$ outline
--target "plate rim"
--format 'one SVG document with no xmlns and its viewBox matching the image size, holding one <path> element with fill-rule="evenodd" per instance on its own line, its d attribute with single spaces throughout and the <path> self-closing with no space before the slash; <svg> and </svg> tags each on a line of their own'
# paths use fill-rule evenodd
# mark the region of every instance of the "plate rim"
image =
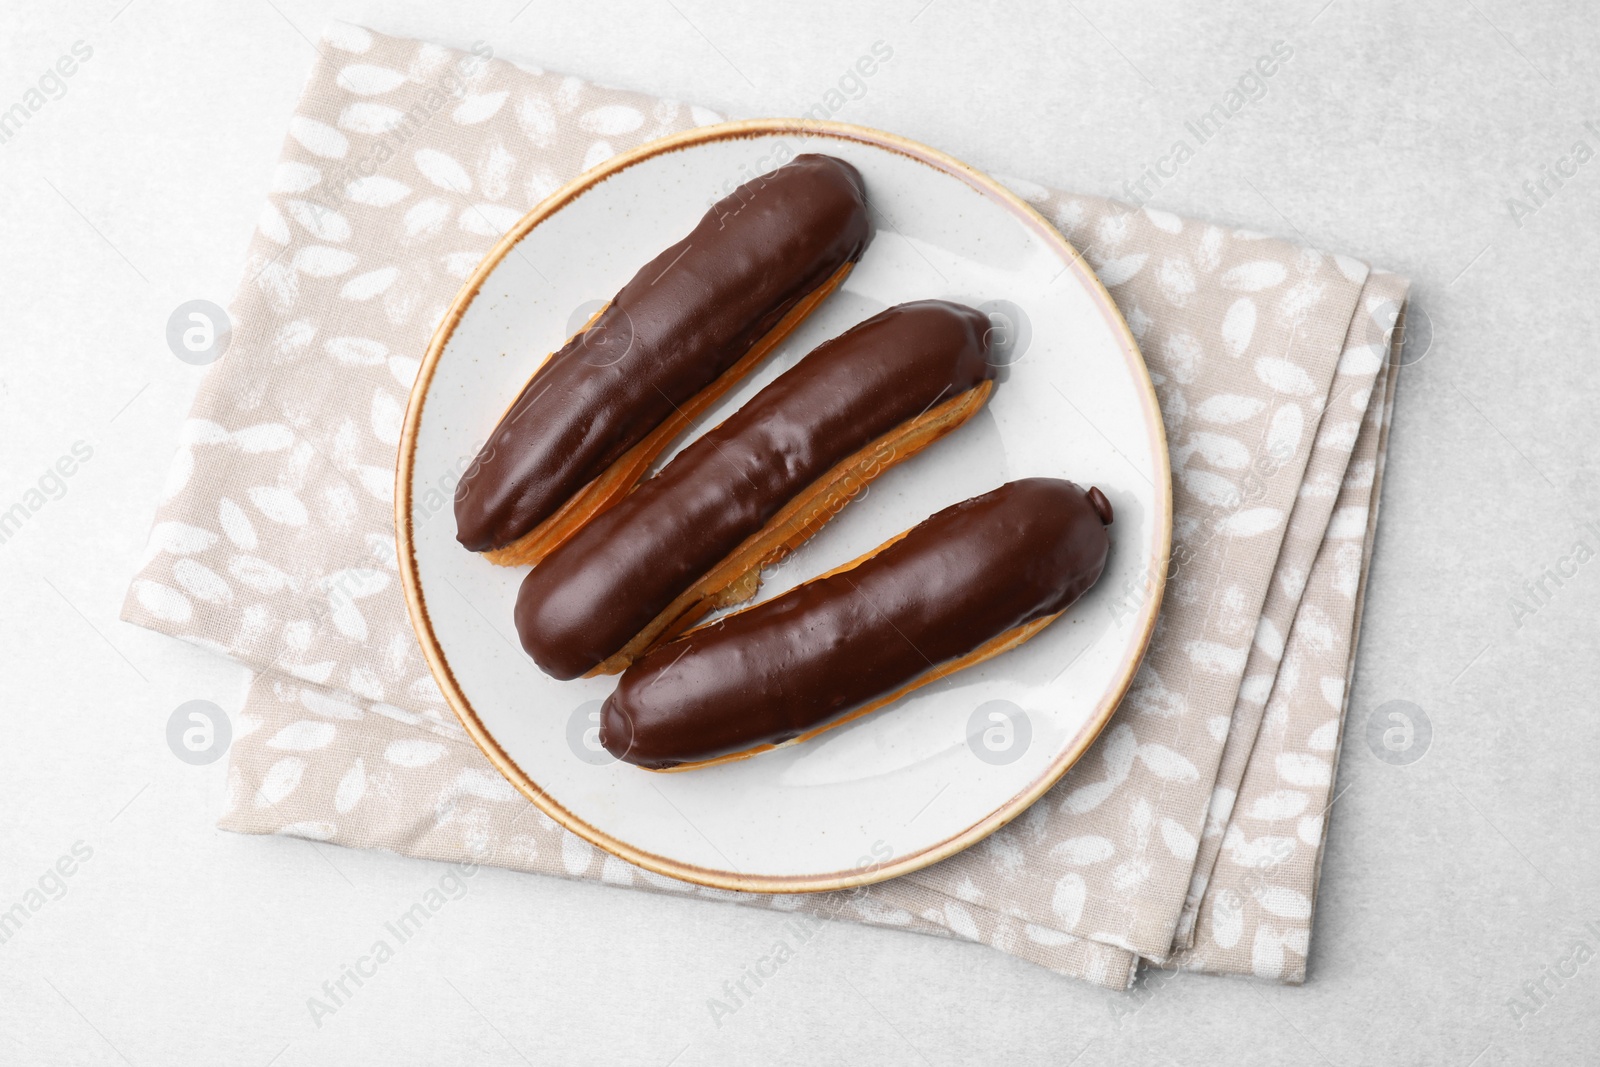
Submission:
<svg viewBox="0 0 1600 1067">
<path fill-rule="evenodd" d="M 1126 694 L 1147 652 L 1165 592 L 1173 520 L 1170 460 L 1158 399 L 1138 343 L 1107 290 L 1072 243 L 1028 203 L 997 180 L 936 149 L 893 133 L 857 125 L 808 119 L 765 118 L 741 120 L 693 128 L 624 151 L 582 173 L 533 207 L 493 246 L 459 289 L 431 338 L 408 399 L 396 464 L 395 525 L 398 563 L 409 619 L 433 676 L 465 731 L 498 772 L 534 805 L 560 825 L 608 853 L 654 873 L 715 889 L 770 894 L 812 892 L 856 888 L 917 871 L 965 850 L 1017 818 L 1059 781 L 1099 737 Z M 1069 268 L 1086 284 L 1102 316 L 1120 337 L 1145 413 L 1156 462 L 1158 543 L 1150 571 L 1153 586 L 1138 619 L 1140 634 L 1118 676 L 1077 738 L 1036 776 L 986 816 L 935 843 L 886 863 L 812 875 L 760 875 L 698 866 L 638 848 L 581 819 L 535 782 L 495 740 L 461 689 L 433 629 L 420 581 L 411 519 L 416 449 L 428 392 L 442 354 L 485 280 L 536 226 L 614 174 L 655 156 L 718 141 L 784 135 L 834 137 L 896 152 L 956 178 L 1001 205 L 1061 253 Z"/>
</svg>

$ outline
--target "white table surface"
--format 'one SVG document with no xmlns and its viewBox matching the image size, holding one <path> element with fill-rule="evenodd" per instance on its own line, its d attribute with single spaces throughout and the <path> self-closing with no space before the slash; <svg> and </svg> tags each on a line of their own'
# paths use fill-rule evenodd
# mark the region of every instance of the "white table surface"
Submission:
<svg viewBox="0 0 1600 1067">
<path fill-rule="evenodd" d="M 685 1 L 491 3 L 115 0 L 6 0 L 0 7 L 0 110 L 81 39 L 94 55 L 0 154 L 0 511 L 81 439 L 94 455 L 0 552 L 0 909 L 8 908 L 80 840 L 93 855 L 0 951 L 0 1064 L 727 1063 L 1600 1063 L 1600 714 L 1600 560 L 1585 563 L 1531 614 L 1515 619 L 1509 600 L 1582 537 L 1600 550 L 1600 487 L 1595 372 L 1600 266 L 1600 159 L 1591 160 L 1529 216 L 1514 219 L 1506 201 L 1580 140 L 1599 152 L 1600 12 L 1580 0 L 1301 0 L 1229 4 L 814 0 L 803 7 Z M 116 620 L 199 370 L 174 358 L 163 341 L 168 313 L 197 296 L 226 304 L 320 26 L 332 16 L 461 45 L 488 39 L 500 54 L 749 116 L 804 112 L 878 39 L 895 57 L 837 117 L 904 133 L 992 171 L 1115 195 L 1279 38 L 1296 50 L 1267 93 L 1196 154 L 1152 203 L 1342 250 L 1412 276 L 1433 346 L 1401 381 L 1377 550 L 1312 946 L 1310 981 L 1301 989 L 1190 975 L 1115 995 L 976 946 L 849 925 L 830 925 L 745 1007 L 716 1026 L 705 1003 L 779 936 L 779 914 L 485 869 L 469 892 L 318 1028 L 305 1003 L 442 871 L 436 865 L 293 840 L 237 837 L 214 829 L 225 763 L 197 769 L 174 759 L 163 738 L 170 711 L 195 697 L 238 708 L 241 667 Z M 1427 756 L 1403 768 L 1378 761 L 1365 746 L 1367 716 L 1393 698 L 1422 706 L 1435 728 Z"/>
</svg>

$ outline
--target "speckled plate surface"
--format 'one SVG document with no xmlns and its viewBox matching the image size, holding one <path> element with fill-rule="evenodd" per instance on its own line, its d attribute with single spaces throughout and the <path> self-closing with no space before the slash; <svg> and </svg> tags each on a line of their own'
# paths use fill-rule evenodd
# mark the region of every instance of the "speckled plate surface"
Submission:
<svg viewBox="0 0 1600 1067">
<path fill-rule="evenodd" d="M 660 873 L 726 889 L 772 892 L 821 890 L 877 881 L 926 866 L 991 834 L 1043 794 L 1092 743 L 1131 681 L 1155 623 L 1171 529 L 1170 470 L 1155 395 L 1135 343 L 1103 287 L 1065 239 L 1005 187 L 934 150 L 878 131 L 836 124 L 764 119 L 697 129 L 612 158 L 539 205 L 493 250 L 463 289 L 430 346 L 414 389 L 400 450 L 396 505 L 402 573 L 412 619 L 434 674 L 467 730 L 501 772 L 554 820 L 616 855 Z M 890 305 L 923 297 L 961 300 L 996 314 L 1004 368 L 989 405 L 960 430 L 878 480 L 816 537 L 766 577 L 765 598 L 859 555 L 945 506 L 1020 477 L 1047 474 L 1101 487 L 1115 506 L 1111 557 L 1099 585 L 1031 642 L 804 744 L 699 771 L 659 775 L 611 760 L 595 741 L 597 710 L 616 680 L 552 681 L 520 651 L 511 614 L 523 568 L 498 568 L 457 545 L 449 491 L 534 368 L 645 262 L 689 230 L 712 202 L 743 182 L 806 151 L 831 153 L 855 163 L 865 178 L 878 235 L 846 282 L 748 379 L 722 399 L 690 434 L 716 423 L 818 344 Z M 1148 596 L 1126 598 L 1154 575 Z"/>
</svg>

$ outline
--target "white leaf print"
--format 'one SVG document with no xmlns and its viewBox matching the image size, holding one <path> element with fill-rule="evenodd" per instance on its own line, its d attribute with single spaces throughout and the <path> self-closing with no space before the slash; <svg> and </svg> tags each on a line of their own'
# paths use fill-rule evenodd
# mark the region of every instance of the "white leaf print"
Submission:
<svg viewBox="0 0 1600 1067">
<path fill-rule="evenodd" d="M 1256 798 L 1246 814 L 1247 818 L 1275 821 L 1294 818 L 1300 815 L 1308 808 L 1310 801 L 1308 794 L 1293 790 L 1280 790 Z"/>
<path fill-rule="evenodd" d="M 365 617 L 352 601 L 344 598 L 330 595 L 329 600 L 330 613 L 329 617 L 339 632 L 345 636 L 359 642 L 366 640 L 369 632 Z"/>
<path fill-rule="evenodd" d="M 1168 688 L 1156 670 L 1147 664 L 1140 672 L 1125 698 L 1128 706 L 1143 714 L 1153 714 L 1166 719 L 1184 714 L 1187 709 L 1187 698 L 1185 694 Z"/>
<path fill-rule="evenodd" d="M 1221 834 L 1227 827 L 1237 796 L 1234 790 L 1222 785 L 1217 785 L 1213 789 L 1207 816 L 1206 836 L 1211 837 Z"/>
<path fill-rule="evenodd" d="M 1167 338 L 1163 346 L 1163 351 L 1167 361 L 1167 370 L 1173 379 L 1182 384 L 1193 383 L 1205 359 L 1204 349 L 1193 335 L 1185 333 L 1176 333 Z"/>
<path fill-rule="evenodd" d="M 1241 511 L 1230 516 L 1218 524 L 1220 530 L 1233 536 L 1242 537 L 1252 537 L 1275 529 L 1283 522 L 1283 513 L 1281 509 L 1266 507 L 1260 507 Z"/>
<path fill-rule="evenodd" d="M 272 738 L 265 742 L 266 746 L 274 749 L 296 751 L 308 751 L 324 748 L 332 742 L 338 729 L 333 723 L 313 720 L 302 720 L 284 726 Z"/>
<path fill-rule="evenodd" d="M 1069 872 L 1061 877 L 1056 884 L 1052 897 L 1051 909 L 1064 927 L 1071 928 L 1077 925 L 1081 917 L 1087 894 L 1087 885 L 1082 876 L 1076 873 Z"/>
<path fill-rule="evenodd" d="M 582 167 L 586 170 L 596 166 L 612 157 L 616 153 L 608 141 L 598 140 L 588 149 L 583 160 Z"/>
<path fill-rule="evenodd" d="M 321 205 L 298 199 L 287 199 L 284 204 L 296 222 L 316 239 L 338 243 L 348 240 L 352 233 L 352 229 L 347 219 L 339 213 Z"/>
<path fill-rule="evenodd" d="M 340 701 L 324 693 L 318 693 L 317 689 L 300 689 L 299 694 L 299 701 L 304 709 L 324 718 L 345 718 L 351 720 L 362 717 L 362 710 L 346 701 Z"/>
<path fill-rule="evenodd" d="M 340 779 L 336 787 L 334 798 L 335 810 L 340 814 L 346 814 L 355 807 L 365 795 L 367 782 L 363 759 L 358 756 L 355 761 Z"/>
<path fill-rule="evenodd" d="M 308 682 L 319 685 L 325 684 L 331 676 L 336 663 L 332 660 L 311 663 L 284 663 L 284 669 L 294 676 Z M 302 695 L 302 704 L 306 703 L 304 695 Z M 359 718 L 360 714 L 358 710 L 355 715 Z"/>
<path fill-rule="evenodd" d="M 1257 928 L 1252 951 L 1252 969 L 1255 976 L 1259 978 L 1273 980 L 1281 979 L 1285 960 L 1282 940 L 1275 928 L 1264 925 Z"/>
<path fill-rule="evenodd" d="M 970 941 L 978 941 L 980 937 L 978 928 L 969 911 L 956 901 L 947 901 L 944 906 L 944 917 L 947 928 L 957 936 Z"/>
<path fill-rule="evenodd" d="M 1369 272 L 1367 265 L 1358 260 L 1339 254 L 1334 254 L 1332 258 L 1340 271 L 1349 281 L 1361 285 L 1366 279 Z"/>
<path fill-rule="evenodd" d="M 1159 743 L 1151 742 L 1139 746 L 1137 750 L 1138 757 L 1148 770 L 1163 780 L 1174 781 L 1196 781 L 1199 776 L 1198 771 L 1190 760 L 1178 752 Z"/>
<path fill-rule="evenodd" d="M 1296 889 L 1292 889 L 1287 886 L 1264 886 L 1256 895 L 1256 900 L 1266 912 L 1279 918 L 1298 918 L 1303 921 L 1310 917 L 1310 897 Z"/>
<path fill-rule="evenodd" d="M 1255 646 L 1259 648 L 1273 661 L 1281 659 L 1285 645 L 1285 637 L 1273 619 L 1263 616 L 1259 619 L 1253 642 Z"/>
<path fill-rule="evenodd" d="M 1061 804 L 1061 810 L 1071 814 L 1082 814 L 1095 809 L 1107 799 L 1121 782 L 1114 781 L 1101 781 L 1077 788 L 1064 797 Z"/>
<path fill-rule="evenodd" d="M 300 784 L 307 765 L 304 760 L 296 757 L 287 757 L 276 762 L 267 771 L 258 790 L 257 807 L 265 807 L 275 805 L 290 795 Z"/>
<path fill-rule="evenodd" d="M 455 193 L 467 194 L 472 190 L 472 181 L 460 163 L 451 156 L 434 149 L 422 149 L 415 152 L 414 159 L 418 171 L 435 185 Z"/>
<path fill-rule="evenodd" d="M 358 261 L 355 255 L 347 251 L 327 246 L 316 245 L 304 247 L 295 253 L 293 263 L 295 270 L 317 277 L 330 277 L 346 273 L 354 267 Z"/>
<path fill-rule="evenodd" d="M 352 666 L 348 673 L 348 685 L 352 692 L 370 701 L 382 701 L 385 694 L 381 681 L 375 671 L 365 666 Z"/>
<path fill-rule="evenodd" d="M 1257 398 L 1233 394 L 1218 394 L 1204 399 L 1195 406 L 1195 415 L 1202 420 L 1219 424 L 1230 425 L 1245 421 L 1260 413 L 1265 407 L 1265 402 Z"/>
<path fill-rule="evenodd" d="M 387 207 L 399 202 L 411 194 L 412 188 L 391 178 L 380 175 L 373 175 L 354 179 L 346 185 L 346 197 L 354 202 L 379 207 Z"/>
<path fill-rule="evenodd" d="M 146 555 L 149 559 L 161 553 L 187 555 L 206 551 L 219 541 L 217 535 L 208 530 L 178 521 L 159 522 L 152 527 L 147 544 Z"/>
<path fill-rule="evenodd" d="M 1197 669 L 1214 673 L 1232 674 L 1242 671 L 1246 660 L 1246 650 L 1214 642 L 1191 640 L 1185 644 L 1186 651 Z"/>
<path fill-rule="evenodd" d="M 328 339 L 324 344 L 325 350 L 339 362 L 355 365 L 374 365 L 384 363 L 388 356 L 388 350 L 386 345 L 374 339 L 351 337 L 338 337 Z"/>
<path fill-rule="evenodd" d="M 185 558 L 177 561 L 173 567 L 173 576 L 188 594 L 196 598 L 214 604 L 228 603 L 232 598 L 232 590 L 228 583 L 212 570 L 195 560 Z"/>
<path fill-rule="evenodd" d="M 414 383 L 420 367 L 420 361 L 411 357 L 399 356 L 390 356 L 387 363 L 391 375 L 403 388 L 410 390 Z"/>
<path fill-rule="evenodd" d="M 569 875 L 578 876 L 585 874 L 593 862 L 594 848 L 586 841 L 574 834 L 563 832 L 561 839 L 562 845 L 562 864 Z"/>
<path fill-rule="evenodd" d="M 444 221 L 449 217 L 451 210 L 449 203 L 436 198 L 427 198 L 410 207 L 405 216 L 404 223 L 408 236 L 416 237 L 424 233 L 436 233 L 441 229 Z"/>
<path fill-rule="evenodd" d="M 1225 507 L 1237 503 L 1240 498 L 1239 491 L 1233 482 L 1224 476 L 1212 472 L 1197 469 L 1181 471 L 1180 478 L 1186 490 L 1202 503 L 1216 507 Z"/>
<path fill-rule="evenodd" d="M 249 454 L 259 454 L 278 451 L 291 447 L 295 439 L 293 431 L 287 426 L 277 423 L 260 423 L 240 429 L 231 435 L 232 442 L 242 451 Z"/>
<path fill-rule="evenodd" d="M 307 510 L 292 491 L 277 487 L 252 487 L 246 491 L 252 503 L 263 515 L 277 523 L 292 526 L 305 526 L 310 518 Z"/>
<path fill-rule="evenodd" d="M 1296 846 L 1293 838 L 1279 835 L 1265 835 L 1256 839 L 1247 839 L 1237 824 L 1229 827 L 1222 846 L 1230 853 L 1231 862 L 1235 865 L 1247 869 L 1264 869 L 1276 866 L 1292 855 Z"/>
<path fill-rule="evenodd" d="M 348 92 L 363 96 L 379 95 L 389 92 L 405 83 L 407 77 L 404 73 L 390 68 L 368 64 L 352 64 L 341 68 L 336 79 L 338 84 Z"/>
<path fill-rule="evenodd" d="M 1310 395 L 1316 391 L 1315 385 L 1307 372 L 1285 359 L 1274 357 L 1259 357 L 1255 362 L 1255 371 L 1259 379 L 1274 391 L 1291 395 Z"/>
<path fill-rule="evenodd" d="M 1024 924 L 1024 934 L 1029 941 L 1048 946 L 1059 946 L 1069 944 L 1079 940 L 1072 935 L 1045 927 L 1030 922 Z"/>
<path fill-rule="evenodd" d="M 289 824 L 282 827 L 276 832 L 283 835 L 294 837 L 300 837 L 317 841 L 327 841 L 332 839 L 337 832 L 337 827 L 331 822 L 319 820 L 307 820 Z"/>
<path fill-rule="evenodd" d="M 371 425 L 375 437 L 384 444 L 398 445 L 401 434 L 401 429 L 405 414 L 405 405 L 389 393 L 381 389 L 374 392 L 371 409 Z"/>
<path fill-rule="evenodd" d="M 224 533 L 235 546 L 248 551 L 256 549 L 258 541 L 253 525 L 239 506 L 226 496 L 219 499 L 219 523 Z"/>
<path fill-rule="evenodd" d="M 462 210 L 458 218 L 458 226 L 464 231 L 490 237 L 498 237 L 507 232 L 522 218 L 522 212 L 508 206 L 489 203 L 479 203 Z"/>
<path fill-rule="evenodd" d="M 418 739 L 408 739 L 391 742 L 386 748 L 384 753 L 386 761 L 397 766 L 412 768 L 430 765 L 435 762 L 443 755 L 445 750 L 443 745 L 435 742 Z"/>
<path fill-rule="evenodd" d="M 405 113 L 395 107 L 369 102 L 360 102 L 347 106 L 341 113 L 338 120 L 339 127 L 354 133 L 372 136 L 382 135 L 396 129 L 405 119 Z"/>
<path fill-rule="evenodd" d="M 1177 215 L 1145 206 L 1144 212 L 1147 217 L 1157 229 L 1170 234 L 1177 234 L 1183 231 L 1183 220 Z"/>
<path fill-rule="evenodd" d="M 1206 730 L 1213 740 L 1220 743 L 1225 741 L 1231 727 L 1231 719 L 1225 715 L 1214 715 L 1208 717 L 1206 721 Z"/>
<path fill-rule="evenodd" d="M 1327 787 L 1332 781 L 1332 768 L 1327 761 L 1308 754 L 1286 752 L 1279 754 L 1276 760 L 1276 766 L 1279 776 L 1292 784 L 1307 787 Z"/>
<path fill-rule="evenodd" d="M 1189 436 L 1189 445 L 1212 465 L 1220 469 L 1231 470 L 1243 469 L 1250 464 L 1250 452 L 1242 443 L 1232 436 L 1212 432 L 1196 431 Z"/>
<path fill-rule="evenodd" d="M 133 590 L 138 601 L 145 609 L 158 618 L 175 623 L 187 623 L 192 616 L 192 607 L 187 597 L 169 586 L 147 579 L 141 579 L 134 583 Z"/>
<path fill-rule="evenodd" d="M 1320 689 L 1323 697 L 1335 711 L 1342 711 L 1345 686 L 1345 678 L 1338 676 L 1324 676 L 1320 682 Z"/>
<path fill-rule="evenodd" d="M 389 468 L 363 464 L 357 467 L 356 474 L 363 487 L 374 497 L 386 503 L 393 503 L 395 472 Z"/>
<path fill-rule="evenodd" d="M 282 245 L 287 245 L 292 236 L 286 221 L 270 200 L 263 204 L 257 222 L 259 232 L 273 242 Z"/>
<path fill-rule="evenodd" d="M 1197 283 L 1194 269 L 1187 259 L 1169 255 L 1163 259 L 1158 278 L 1159 284 L 1168 303 L 1176 307 L 1184 307 L 1195 291 Z"/>
<path fill-rule="evenodd" d="M 476 768 L 463 768 L 446 792 L 452 796 L 470 795 L 485 800 L 508 802 L 516 801 L 519 795 L 514 787 L 502 776 L 493 772 Z"/>
<path fill-rule="evenodd" d="M 1169 852 L 1178 860 L 1191 861 L 1197 856 L 1198 841 L 1192 833 L 1175 820 L 1168 817 L 1163 817 L 1160 826 L 1161 837 Z"/>
<path fill-rule="evenodd" d="M 1062 841 L 1051 849 L 1050 855 L 1076 865 L 1089 865 L 1109 859 L 1113 855 L 1115 850 L 1111 841 L 1104 837 L 1096 835 L 1084 835 Z"/>
<path fill-rule="evenodd" d="M 484 94 L 467 94 L 451 114 L 454 122 L 464 125 L 471 125 L 481 123 L 492 117 L 501 109 L 509 93 L 503 90 Z"/>
<path fill-rule="evenodd" d="M 254 556 L 235 556 L 229 563 L 229 572 L 235 579 L 262 594 L 272 594 L 290 587 L 293 583 L 289 575 L 266 561 Z"/>
<path fill-rule="evenodd" d="M 1221 331 L 1227 349 L 1234 358 L 1241 357 L 1248 348 L 1253 337 L 1257 321 L 1257 310 L 1254 301 L 1247 297 L 1241 297 L 1232 304 L 1224 316 Z"/>
<path fill-rule="evenodd" d="M 1096 272 L 1102 283 L 1108 288 L 1124 284 L 1138 274 L 1148 259 L 1148 253 L 1135 253 L 1127 256 L 1105 260 Z"/>
<path fill-rule="evenodd" d="M 342 159 L 348 152 L 348 139 L 340 132 L 327 124 L 301 116 L 295 116 L 290 120 L 289 132 L 292 137 L 313 154 L 325 158 Z"/>
<path fill-rule="evenodd" d="M 386 291 L 398 277 L 400 271 L 395 267 L 385 267 L 358 275 L 346 282 L 340 292 L 341 298 L 355 302 L 365 301 Z"/>
<path fill-rule="evenodd" d="M 1236 946 L 1242 936 L 1244 919 L 1242 903 L 1237 894 L 1223 893 L 1212 899 L 1211 907 L 1212 940 L 1221 948 L 1230 949 Z"/>
<path fill-rule="evenodd" d="M 1294 403 L 1286 403 L 1273 413 L 1265 443 L 1269 454 L 1283 461 L 1292 456 L 1299 446 L 1303 431 L 1303 415 L 1300 406 Z"/>
<path fill-rule="evenodd" d="M 278 164 L 274 172 L 270 191 L 274 193 L 289 194 L 302 192 L 315 187 L 321 181 L 321 172 L 319 168 L 303 163 L 284 161 Z"/>
<path fill-rule="evenodd" d="M 1317 445 L 1346 453 L 1350 451 L 1358 435 L 1360 424 L 1358 420 L 1349 420 L 1330 422 L 1325 419 L 1317 438 Z"/>
<path fill-rule="evenodd" d="M 518 104 L 517 114 L 518 124 L 525 136 L 539 148 L 548 147 L 553 139 L 557 126 L 557 121 L 550 103 L 542 97 L 534 96 L 525 96 Z"/>
<path fill-rule="evenodd" d="M 328 43 L 343 51 L 359 54 L 367 52 L 372 47 L 373 41 L 371 34 L 364 29 L 353 24 L 341 22 L 332 22 L 324 28 L 322 36 Z"/>
<path fill-rule="evenodd" d="M 180 440 L 186 444 L 213 444 L 227 442 L 231 437 L 230 432 L 218 423 L 204 419 L 190 418 L 184 422 L 180 428 Z"/>
<path fill-rule="evenodd" d="M 1315 815 L 1307 816 L 1299 820 L 1297 826 L 1297 834 L 1303 842 L 1315 848 L 1320 846 L 1323 829 L 1323 817 L 1320 813 Z"/>
<path fill-rule="evenodd" d="M 1365 538 L 1368 521 L 1368 508 L 1364 505 L 1342 507 L 1335 511 L 1329 522 L 1325 537 L 1335 540 Z"/>
<path fill-rule="evenodd" d="M 1286 267 L 1279 261 L 1261 260 L 1243 263 L 1225 272 L 1221 279 L 1221 283 L 1225 288 L 1245 292 L 1255 292 L 1281 284 L 1286 279 Z"/>
<path fill-rule="evenodd" d="M 634 877 L 633 868 L 617 857 L 606 853 L 602 858 L 602 867 L 600 878 L 603 883 L 625 886 L 630 886 L 634 884 Z"/>
<path fill-rule="evenodd" d="M 1306 736 L 1306 747 L 1314 752 L 1332 752 L 1339 743 L 1339 718 L 1331 718 Z"/>
<path fill-rule="evenodd" d="M 588 132 L 601 136 L 613 136 L 631 132 L 640 128 L 644 122 L 644 117 L 636 108 L 626 105 L 616 104 L 599 107 L 586 113 L 579 120 L 579 125 Z"/>
<path fill-rule="evenodd" d="M 483 257 L 475 252 L 457 252 L 445 254 L 441 259 L 446 272 L 459 279 L 464 279 L 469 277 Z"/>
<path fill-rule="evenodd" d="M 364 567 L 340 569 L 322 582 L 331 595 L 340 595 L 350 599 L 363 599 L 379 594 L 388 588 L 391 580 L 389 575 L 382 570 Z"/>
</svg>

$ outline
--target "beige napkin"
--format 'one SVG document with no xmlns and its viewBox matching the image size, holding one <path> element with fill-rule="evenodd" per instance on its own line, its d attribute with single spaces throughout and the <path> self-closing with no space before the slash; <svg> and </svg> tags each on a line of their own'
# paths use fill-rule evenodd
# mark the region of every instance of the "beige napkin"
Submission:
<svg viewBox="0 0 1600 1067">
<path fill-rule="evenodd" d="M 1408 282 L 1351 259 L 1149 209 L 1011 183 L 1078 245 L 1108 286 L 1138 339 L 1159 392 L 1174 462 L 1175 548 L 1160 623 L 1134 687 L 1101 739 L 1061 783 L 1014 823 L 962 855 L 915 874 L 852 893 L 767 898 L 695 887 L 637 869 L 566 832 L 520 798 L 464 737 L 428 673 L 408 623 L 394 563 L 393 470 L 403 411 L 422 351 L 461 281 L 519 215 L 572 177 L 616 152 L 720 116 L 497 59 L 484 43 L 465 53 L 335 23 L 296 112 L 234 303 L 231 349 L 208 373 L 187 421 L 147 555 L 124 606 L 124 619 L 211 647 L 256 671 L 235 731 L 223 828 L 276 833 L 703 896 L 965 938 L 1110 987 L 1127 987 L 1141 958 L 1170 966 L 1301 982 L 1374 520 L 1396 362 L 1387 357 Z M 1116 623 L 1130 626 L 1146 589 L 1129 585 L 1112 598 Z"/>
</svg>

